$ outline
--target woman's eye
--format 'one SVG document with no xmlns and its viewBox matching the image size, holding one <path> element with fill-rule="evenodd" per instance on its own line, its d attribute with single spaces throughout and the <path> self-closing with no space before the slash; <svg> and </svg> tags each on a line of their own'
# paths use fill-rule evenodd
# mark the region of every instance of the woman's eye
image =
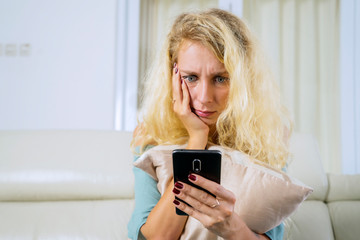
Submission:
<svg viewBox="0 0 360 240">
<path fill-rule="evenodd" d="M 187 80 L 189 82 L 193 82 L 197 80 L 197 77 L 192 75 L 188 76 L 183 76 L 183 79 Z"/>
<path fill-rule="evenodd" d="M 219 83 L 223 83 L 227 81 L 229 79 L 225 77 L 217 76 L 215 79 L 216 82 Z"/>
</svg>

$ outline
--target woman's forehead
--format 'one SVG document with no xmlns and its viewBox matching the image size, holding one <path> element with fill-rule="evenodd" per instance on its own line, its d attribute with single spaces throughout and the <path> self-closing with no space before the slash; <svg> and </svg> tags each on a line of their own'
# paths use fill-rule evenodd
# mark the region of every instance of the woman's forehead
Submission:
<svg viewBox="0 0 360 240">
<path fill-rule="evenodd" d="M 181 65 L 181 71 L 191 74 L 192 73 L 206 72 L 207 74 L 216 75 L 222 75 L 227 74 L 224 64 L 219 61 L 212 51 L 199 42 L 188 41 L 179 49 L 178 58 L 178 64 Z"/>
</svg>

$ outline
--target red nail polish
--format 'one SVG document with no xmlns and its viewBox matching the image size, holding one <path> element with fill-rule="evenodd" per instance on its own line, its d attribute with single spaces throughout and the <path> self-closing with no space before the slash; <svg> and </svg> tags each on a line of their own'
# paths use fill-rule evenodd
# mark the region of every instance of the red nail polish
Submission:
<svg viewBox="0 0 360 240">
<path fill-rule="evenodd" d="M 180 205 L 180 202 L 175 199 L 173 202 L 175 205 Z"/>
<path fill-rule="evenodd" d="M 183 184 L 179 182 L 176 182 L 175 185 L 175 187 L 179 189 L 183 189 Z"/>
<path fill-rule="evenodd" d="M 195 175 L 191 174 L 187 177 L 191 180 L 193 181 L 197 181 L 195 180 L 197 179 Z"/>
<path fill-rule="evenodd" d="M 177 189 L 175 187 L 173 190 L 173 193 L 178 194 L 181 192 Z"/>
</svg>

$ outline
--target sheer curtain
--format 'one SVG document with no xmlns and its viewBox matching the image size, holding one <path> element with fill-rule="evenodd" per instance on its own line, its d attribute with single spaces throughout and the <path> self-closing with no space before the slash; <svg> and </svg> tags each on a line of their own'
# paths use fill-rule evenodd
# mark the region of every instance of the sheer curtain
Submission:
<svg viewBox="0 0 360 240">
<path fill-rule="evenodd" d="M 329 172 L 341 172 L 340 108 L 339 65 L 338 59 L 339 51 L 339 0 L 322 0 L 318 1 L 306 0 L 244 0 L 243 17 L 256 33 L 268 56 L 278 78 L 283 100 L 291 112 L 295 121 L 294 131 L 314 134 L 319 142 L 321 155 L 325 170 Z"/>
<path fill-rule="evenodd" d="M 341 89 L 341 123 L 343 172 L 349 174 L 360 173 L 360 66 L 360 1 L 356 0 L 340 1 L 340 31 L 340 67 Z"/>
</svg>

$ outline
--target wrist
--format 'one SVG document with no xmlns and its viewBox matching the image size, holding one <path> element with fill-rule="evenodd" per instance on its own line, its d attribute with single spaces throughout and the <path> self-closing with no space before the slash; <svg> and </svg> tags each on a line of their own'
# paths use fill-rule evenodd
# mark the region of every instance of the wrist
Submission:
<svg viewBox="0 0 360 240">
<path fill-rule="evenodd" d="M 207 134 L 201 133 L 203 134 L 194 134 L 190 135 L 186 149 L 205 149 L 208 141 L 208 134 L 206 133 Z"/>
<path fill-rule="evenodd" d="M 254 239 L 264 239 L 259 235 L 255 234 L 246 224 L 238 215 L 234 213 L 229 221 L 229 225 L 230 227 L 227 232 L 223 235 L 223 238 L 227 240 L 232 240 L 247 239 L 245 240 Z"/>
</svg>

